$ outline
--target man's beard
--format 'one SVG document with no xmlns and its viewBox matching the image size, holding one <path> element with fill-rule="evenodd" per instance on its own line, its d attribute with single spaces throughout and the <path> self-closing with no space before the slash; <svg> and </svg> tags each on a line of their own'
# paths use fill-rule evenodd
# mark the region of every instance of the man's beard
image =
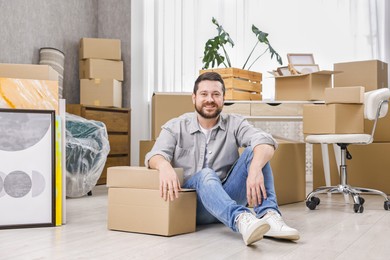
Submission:
<svg viewBox="0 0 390 260">
<path fill-rule="evenodd" d="M 205 103 L 203 106 L 202 104 L 199 108 L 197 104 L 195 104 L 195 109 L 199 115 L 206 119 L 210 119 L 217 118 L 220 114 L 222 112 L 222 108 L 217 106 L 214 102 L 210 102 L 212 103 Z M 213 114 L 205 113 L 202 108 L 207 105 L 214 105 L 216 108 L 215 112 L 211 113 Z"/>
</svg>

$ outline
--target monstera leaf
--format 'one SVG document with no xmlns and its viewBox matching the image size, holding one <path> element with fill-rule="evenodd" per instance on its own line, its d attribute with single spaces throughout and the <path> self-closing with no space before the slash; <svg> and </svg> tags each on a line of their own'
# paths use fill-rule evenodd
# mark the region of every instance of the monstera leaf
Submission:
<svg viewBox="0 0 390 260">
<path fill-rule="evenodd" d="M 226 67 L 232 67 L 231 64 L 230 59 L 225 47 L 228 43 L 232 47 L 234 47 L 234 43 L 229 34 L 224 29 L 217 21 L 213 16 L 212 23 L 216 25 L 217 29 L 218 35 L 208 40 L 205 45 L 204 52 L 204 56 L 202 61 L 204 64 L 203 69 L 218 67 L 221 63 Z M 268 38 L 268 34 L 260 30 L 254 25 L 252 25 L 252 31 L 256 36 L 258 40 L 255 45 L 251 51 L 242 68 L 244 70 L 246 66 L 259 43 L 265 44 L 267 46 L 266 50 L 259 55 L 251 64 L 248 68 L 249 70 L 253 65 L 254 63 L 268 51 L 271 53 L 271 60 L 275 57 L 278 63 L 282 66 L 282 59 L 280 56 L 270 44 Z"/>
</svg>

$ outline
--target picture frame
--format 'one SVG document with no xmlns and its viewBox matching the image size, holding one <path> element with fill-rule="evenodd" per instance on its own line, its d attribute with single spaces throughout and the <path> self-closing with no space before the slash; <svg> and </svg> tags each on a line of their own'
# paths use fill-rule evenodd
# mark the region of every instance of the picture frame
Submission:
<svg viewBox="0 0 390 260">
<path fill-rule="evenodd" d="M 296 65 L 294 64 L 307 65 L 314 65 L 315 63 L 313 54 L 295 54 L 289 53 L 291 54 L 287 54 L 287 56 L 289 64 Z"/>
<path fill-rule="evenodd" d="M 307 74 L 317 72 L 319 71 L 319 66 L 316 64 L 297 64 L 292 66 L 295 70 L 296 71 L 300 74 Z"/>
<path fill-rule="evenodd" d="M 0 108 L 0 210 L 1 214 L 0 223 L 0 229 L 55 226 L 56 205 L 55 172 L 56 174 L 55 161 L 55 110 L 16 109 Z"/>
</svg>

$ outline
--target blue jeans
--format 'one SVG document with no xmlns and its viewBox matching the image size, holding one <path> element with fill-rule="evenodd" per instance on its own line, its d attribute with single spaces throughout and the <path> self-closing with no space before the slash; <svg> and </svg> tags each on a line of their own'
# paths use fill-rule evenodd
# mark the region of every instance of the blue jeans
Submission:
<svg viewBox="0 0 390 260">
<path fill-rule="evenodd" d="M 246 189 L 246 182 L 248 175 L 248 171 L 253 155 L 253 151 L 251 147 L 247 147 L 231 169 L 226 179 L 222 182 L 213 170 L 209 168 L 205 168 L 198 172 L 184 183 L 183 188 L 188 188 L 195 189 L 197 193 L 197 224 L 207 224 L 221 222 L 230 228 L 234 231 L 238 231 L 235 224 L 235 218 L 241 213 L 251 211 L 247 208 Z M 263 168 L 264 182 L 268 199 L 262 200 L 261 204 L 254 207 L 254 211 L 259 219 L 270 209 L 280 213 L 278 208 L 274 186 L 273 174 L 269 162 Z"/>
</svg>

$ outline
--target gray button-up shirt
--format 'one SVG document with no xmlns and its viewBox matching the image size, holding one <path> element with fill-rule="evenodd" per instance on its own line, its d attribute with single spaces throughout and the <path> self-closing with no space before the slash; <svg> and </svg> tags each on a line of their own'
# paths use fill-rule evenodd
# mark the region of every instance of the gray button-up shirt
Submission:
<svg viewBox="0 0 390 260">
<path fill-rule="evenodd" d="M 261 130 L 254 127 L 243 117 L 239 115 L 221 113 L 218 123 L 212 130 L 209 143 L 206 142 L 206 137 L 202 132 L 199 126 L 196 113 L 187 113 L 179 117 L 172 119 L 162 126 L 162 129 L 152 149 L 145 157 L 145 165 L 149 166 L 148 162 L 153 155 L 161 155 L 175 167 L 184 169 L 184 180 L 187 180 L 189 177 L 202 169 L 207 155 L 207 165 L 217 173 L 221 180 L 225 178 L 228 172 L 239 156 L 238 148 L 250 146 L 254 147 L 260 144 L 268 144 L 277 148 L 277 144 L 271 135 Z"/>
</svg>

